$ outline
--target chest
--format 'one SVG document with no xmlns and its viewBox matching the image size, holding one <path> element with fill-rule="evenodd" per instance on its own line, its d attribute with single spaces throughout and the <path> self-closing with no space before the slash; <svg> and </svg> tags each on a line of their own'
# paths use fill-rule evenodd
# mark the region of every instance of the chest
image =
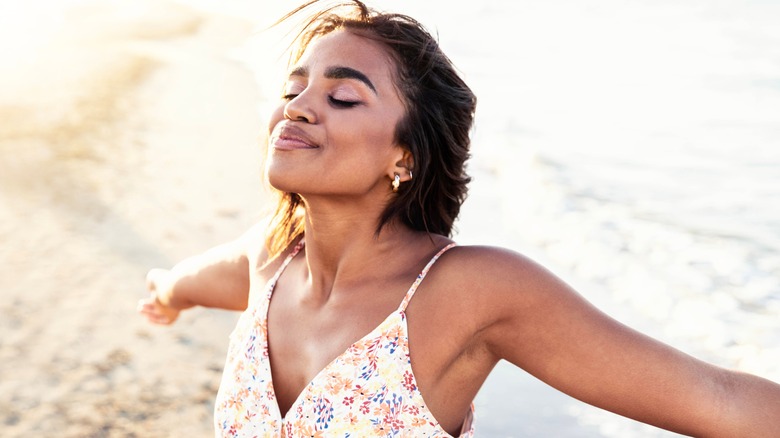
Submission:
<svg viewBox="0 0 780 438">
<path fill-rule="evenodd" d="M 452 308 L 436 299 L 442 292 L 432 285 L 425 288 L 407 309 L 413 313 L 414 324 L 407 321 L 407 313 L 398 310 L 407 293 L 409 280 L 379 285 L 366 281 L 365 288 L 341 295 L 351 299 L 329 299 L 325 305 L 315 305 L 298 292 L 305 288 L 305 282 L 295 282 L 294 266 L 290 266 L 289 275 L 277 282 L 268 301 L 268 290 L 252 293 L 258 305 L 243 315 L 232 338 L 216 412 L 224 412 L 224 426 L 229 428 L 239 418 L 260 413 L 266 419 L 252 424 L 266 424 L 272 428 L 306 424 L 310 419 L 320 426 L 347 418 L 346 430 L 355 431 L 357 422 L 381 426 L 380 435 L 387 436 L 385 428 L 431 427 L 434 436 L 444 432 L 440 424 L 454 431 L 463 423 L 463 416 L 481 380 L 464 375 L 462 363 L 463 329 L 469 325 L 462 322 L 453 326 Z M 463 381 L 472 381 L 474 388 L 464 388 Z M 416 351 L 412 359 L 410 343 Z M 446 388 L 457 388 L 456 394 Z"/>
<path fill-rule="evenodd" d="M 252 317 L 240 321 L 232 340 L 225 371 L 215 407 L 215 427 L 231 436 L 319 436 L 318 431 L 325 431 L 327 436 L 393 436 L 414 430 L 416 435 L 429 436 L 450 436 L 436 420 L 423 399 L 410 368 L 404 313 L 396 310 L 372 331 L 357 341 L 313 377 L 289 407 L 282 412 L 283 401 L 275 396 L 275 387 L 281 386 L 271 375 L 269 356 L 264 349 L 267 339 L 263 321 Z M 464 424 L 468 430 L 471 416 L 468 416 Z"/>
<path fill-rule="evenodd" d="M 267 312 L 267 338 L 270 364 L 277 401 L 282 415 L 286 413 L 305 389 L 319 374 L 337 372 L 328 368 L 339 358 L 354 362 L 350 355 L 354 355 L 359 342 L 370 344 L 385 335 L 384 331 L 393 331 L 393 337 L 406 336 L 405 322 L 398 318 L 398 306 L 403 298 L 403 293 L 368 294 L 355 290 L 345 299 L 333 298 L 324 305 L 316 306 L 306 302 L 295 290 L 286 290 L 283 285 L 275 291 Z"/>
</svg>

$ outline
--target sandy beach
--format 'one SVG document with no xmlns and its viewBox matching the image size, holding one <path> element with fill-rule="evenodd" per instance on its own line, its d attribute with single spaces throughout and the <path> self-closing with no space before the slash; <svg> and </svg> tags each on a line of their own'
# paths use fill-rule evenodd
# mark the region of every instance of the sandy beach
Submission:
<svg viewBox="0 0 780 438">
<path fill-rule="evenodd" d="M 136 316 L 135 304 L 144 292 L 144 275 L 151 266 L 166 267 L 185 256 L 236 236 L 258 218 L 264 205 L 259 173 L 257 94 L 252 76 L 227 53 L 251 32 L 250 24 L 218 16 L 208 16 L 164 1 L 128 1 L 108 3 L 81 1 L 67 7 L 55 29 L 46 22 L 26 35 L 51 31 L 29 56 L 0 65 L 0 277 L 0 427 L 2 436 L 119 437 L 194 437 L 211 435 L 212 407 L 235 314 L 199 309 L 189 312 L 173 327 L 153 327 Z"/>
</svg>

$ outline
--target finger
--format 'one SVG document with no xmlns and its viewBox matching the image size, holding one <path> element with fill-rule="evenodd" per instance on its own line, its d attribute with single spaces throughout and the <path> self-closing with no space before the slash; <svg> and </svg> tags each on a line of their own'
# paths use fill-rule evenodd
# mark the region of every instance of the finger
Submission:
<svg viewBox="0 0 780 438">
<path fill-rule="evenodd" d="M 137 309 L 148 308 L 157 308 L 162 306 L 157 296 L 154 292 L 151 292 L 149 296 L 138 300 Z"/>
<path fill-rule="evenodd" d="M 153 323 L 161 325 L 169 325 L 173 322 L 171 318 L 154 310 L 141 310 L 140 313 L 147 318 L 147 320 Z"/>
<path fill-rule="evenodd" d="M 159 306 L 155 299 L 150 297 L 139 300 L 137 307 L 137 311 L 142 314 L 149 316 L 164 315 L 160 310 Z"/>
<path fill-rule="evenodd" d="M 172 321 L 169 317 L 162 315 L 155 315 L 150 317 L 150 321 L 156 324 L 161 325 L 169 325 L 173 322 Z"/>
<path fill-rule="evenodd" d="M 155 306 L 147 304 L 143 304 L 138 307 L 137 311 L 142 314 L 146 316 L 150 316 L 159 315 L 161 314 L 157 308 Z"/>
</svg>

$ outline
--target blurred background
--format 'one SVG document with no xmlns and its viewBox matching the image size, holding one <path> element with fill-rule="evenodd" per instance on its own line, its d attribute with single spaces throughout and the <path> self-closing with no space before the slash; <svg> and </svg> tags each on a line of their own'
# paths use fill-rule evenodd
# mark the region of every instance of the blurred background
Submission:
<svg viewBox="0 0 780 438">
<path fill-rule="evenodd" d="M 3 436 L 211 437 L 211 413 L 235 313 L 201 309 L 188 311 L 174 327 L 151 327 L 135 315 L 135 302 L 145 294 L 144 276 L 149 267 L 168 267 L 183 257 L 238 236 L 269 208 L 259 172 L 265 117 L 279 94 L 289 27 L 265 28 L 299 2 L 236 0 L 35 0 L 0 3 L 0 395 L 0 428 Z M 542 262 L 614 318 L 705 360 L 780 380 L 780 26 L 780 4 L 759 0 L 685 1 L 490 1 L 454 6 L 451 1 L 373 1 L 369 5 L 411 15 L 429 27 L 480 99 L 469 171 L 475 177 L 458 226 L 458 242 L 508 246 Z M 476 400 L 478 436 L 654 437 L 674 436 L 574 401 L 507 364 L 499 365 Z"/>
</svg>

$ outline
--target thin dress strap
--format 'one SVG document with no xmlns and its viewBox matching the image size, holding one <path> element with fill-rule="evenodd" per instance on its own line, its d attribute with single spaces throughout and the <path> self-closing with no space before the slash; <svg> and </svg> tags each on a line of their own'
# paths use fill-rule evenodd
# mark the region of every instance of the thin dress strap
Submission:
<svg viewBox="0 0 780 438">
<path fill-rule="evenodd" d="M 400 311 L 405 311 L 406 308 L 409 302 L 412 298 L 420 284 L 426 276 L 428 272 L 441 255 L 450 249 L 456 246 L 457 244 L 453 242 L 443 248 L 431 259 L 418 276 L 415 281 L 412 285 L 407 292 L 405 297 L 398 309 Z"/>
<path fill-rule="evenodd" d="M 267 298 L 270 299 L 273 292 L 276 284 L 279 278 L 288 265 L 292 260 L 300 251 L 304 246 L 305 244 L 302 238 L 296 245 L 291 252 L 277 270 L 275 274 L 267 284 Z"/>
</svg>

